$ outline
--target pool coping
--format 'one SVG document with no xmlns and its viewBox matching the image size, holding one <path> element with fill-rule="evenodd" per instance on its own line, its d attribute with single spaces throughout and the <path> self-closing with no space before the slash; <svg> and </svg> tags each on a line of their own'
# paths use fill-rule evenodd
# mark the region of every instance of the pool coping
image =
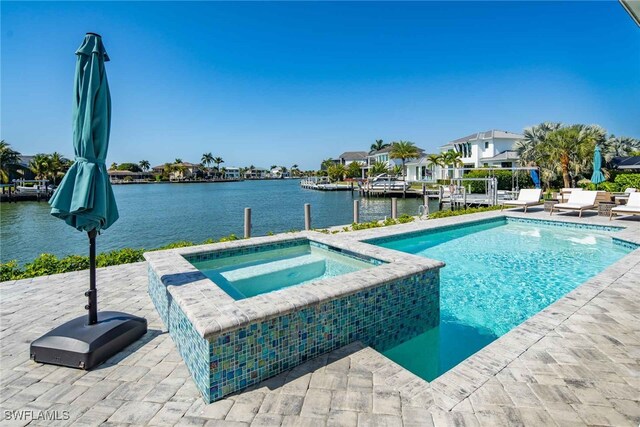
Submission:
<svg viewBox="0 0 640 427">
<path fill-rule="evenodd" d="M 213 336 L 259 320 L 266 320 L 301 309 L 301 308 L 343 297 L 393 281 L 410 277 L 421 272 L 438 269 L 444 266 L 444 262 L 406 254 L 352 240 L 346 240 L 338 236 L 305 231 L 292 233 L 190 247 L 144 253 L 150 269 L 156 274 L 171 296 L 188 318 L 200 336 L 207 339 Z M 382 261 L 384 264 L 338 276 L 290 287 L 240 300 L 236 300 L 196 268 L 186 257 L 209 252 L 216 252 L 255 246 L 265 246 L 298 240 L 309 240 L 345 251 Z"/>
<path fill-rule="evenodd" d="M 559 223 L 621 228 L 612 235 L 612 239 L 630 243 L 638 247 L 595 276 L 584 282 L 562 297 L 432 381 L 426 381 L 370 347 L 366 348 L 365 356 L 358 361 L 363 365 L 383 374 L 385 385 L 412 396 L 410 402 L 428 407 L 434 405 L 446 411 L 453 409 L 544 337 L 640 262 L 640 224 L 636 222 L 625 223 L 620 221 L 604 223 L 592 223 L 589 217 L 578 218 L 570 215 L 547 218 L 541 218 L 533 212 L 527 214 L 511 211 L 492 211 L 473 215 L 450 217 L 433 220 L 420 220 L 391 227 L 368 229 L 344 233 L 344 237 L 361 242 L 397 235 L 410 234 L 450 226 L 460 226 L 503 217 L 508 218 L 527 219 L 533 222 L 548 221 Z"/>
</svg>

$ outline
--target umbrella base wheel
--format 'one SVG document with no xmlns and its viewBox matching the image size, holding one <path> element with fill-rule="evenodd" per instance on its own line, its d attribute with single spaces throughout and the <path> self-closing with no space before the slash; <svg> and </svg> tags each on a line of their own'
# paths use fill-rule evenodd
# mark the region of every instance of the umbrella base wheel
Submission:
<svg viewBox="0 0 640 427">
<path fill-rule="evenodd" d="M 59 326 L 31 343 L 30 350 L 31 359 L 39 363 L 52 364 L 87 370 L 99 365 L 137 340 L 147 332 L 147 319 L 120 312 L 110 311 L 98 312 L 97 323 L 92 325 L 87 325 L 87 316 L 78 317 Z"/>
</svg>

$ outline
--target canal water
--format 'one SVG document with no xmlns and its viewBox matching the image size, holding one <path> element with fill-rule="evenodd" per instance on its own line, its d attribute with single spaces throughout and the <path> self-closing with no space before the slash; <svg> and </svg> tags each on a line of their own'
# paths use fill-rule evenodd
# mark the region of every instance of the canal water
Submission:
<svg viewBox="0 0 640 427">
<path fill-rule="evenodd" d="M 97 251 L 102 252 L 128 247 L 151 249 L 181 240 L 201 242 L 209 238 L 217 239 L 233 233 L 242 238 L 244 207 L 252 208 L 253 236 L 304 229 L 304 203 L 310 203 L 312 208 L 312 227 L 320 228 L 351 223 L 353 218 L 353 200 L 359 198 L 356 192 L 323 192 L 299 188 L 299 180 L 287 180 L 249 181 L 222 183 L 125 185 L 113 186 L 121 218 L 97 239 Z M 41 253 L 50 253 L 60 256 L 88 253 L 87 235 L 75 230 L 50 215 L 48 203 L 43 202 L 0 203 L 0 261 L 5 262 L 15 259 L 21 264 L 31 261 Z M 361 200 L 361 222 L 391 216 L 391 199 L 372 198 Z M 398 199 L 399 214 L 417 215 L 421 200 L 416 198 Z M 431 202 L 431 209 L 437 209 L 437 202 Z"/>
</svg>

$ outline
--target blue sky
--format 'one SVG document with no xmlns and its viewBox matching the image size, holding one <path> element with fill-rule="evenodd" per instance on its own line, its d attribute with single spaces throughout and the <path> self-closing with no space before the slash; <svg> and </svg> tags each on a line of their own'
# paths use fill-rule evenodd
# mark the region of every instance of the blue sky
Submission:
<svg viewBox="0 0 640 427">
<path fill-rule="evenodd" d="M 228 166 L 300 165 L 304 169 L 318 168 L 320 160 L 348 150 L 366 150 L 375 139 L 409 140 L 430 151 L 452 139 L 491 128 L 515 131 L 542 121 L 599 124 L 617 135 L 640 136 L 640 30 L 617 2 L 453 2 L 363 3 L 75 2 L 1 2 L 1 120 L 1 136 L 24 154 L 58 151 L 71 157 L 71 104 L 75 54 L 86 30 L 101 33 L 112 61 L 106 64 L 113 102 L 112 133 L 108 162 L 149 160 L 153 165 L 179 158 L 197 163 L 204 151 L 223 157 Z"/>
</svg>

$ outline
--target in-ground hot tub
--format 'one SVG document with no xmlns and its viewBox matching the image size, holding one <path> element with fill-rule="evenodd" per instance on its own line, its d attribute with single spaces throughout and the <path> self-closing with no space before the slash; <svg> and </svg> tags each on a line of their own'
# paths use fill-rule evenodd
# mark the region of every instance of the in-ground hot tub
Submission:
<svg viewBox="0 0 640 427">
<path fill-rule="evenodd" d="M 357 340 L 380 349 L 390 347 L 412 335 L 417 335 L 437 325 L 439 317 L 439 271 L 443 263 L 358 242 L 345 242 L 337 236 L 303 232 L 291 234 L 146 253 L 149 269 L 149 294 L 205 400 L 211 402 L 291 368 L 309 359 Z"/>
<path fill-rule="evenodd" d="M 224 252 L 213 252 L 187 257 L 193 265 L 226 292 L 231 297 L 238 300 L 313 281 L 334 277 L 379 265 L 381 261 L 368 257 L 361 257 L 354 253 L 343 252 L 332 247 L 308 240 L 294 240 L 278 248 L 265 249 L 259 246 L 250 247 L 248 252 L 229 256 Z"/>
</svg>

